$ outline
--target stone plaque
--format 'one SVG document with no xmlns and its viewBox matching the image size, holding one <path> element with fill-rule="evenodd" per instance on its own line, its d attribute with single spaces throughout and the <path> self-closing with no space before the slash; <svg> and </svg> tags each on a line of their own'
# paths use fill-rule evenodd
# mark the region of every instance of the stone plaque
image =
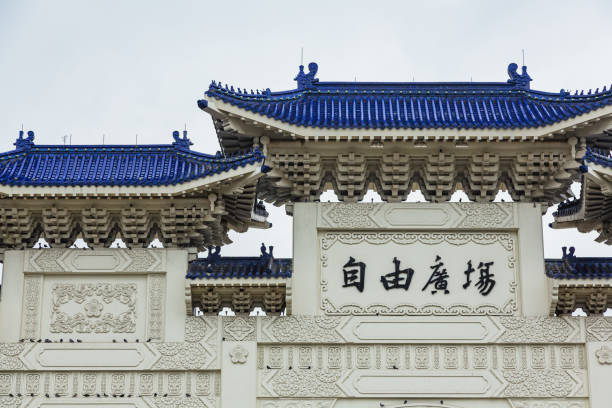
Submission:
<svg viewBox="0 0 612 408">
<path fill-rule="evenodd" d="M 325 231 L 319 233 L 321 259 L 320 274 L 321 308 L 328 315 L 374 315 L 378 314 L 397 315 L 514 315 L 518 309 L 517 283 L 518 279 L 515 248 L 516 234 L 512 232 L 432 232 L 398 231 L 381 232 L 359 231 Z"/>
</svg>

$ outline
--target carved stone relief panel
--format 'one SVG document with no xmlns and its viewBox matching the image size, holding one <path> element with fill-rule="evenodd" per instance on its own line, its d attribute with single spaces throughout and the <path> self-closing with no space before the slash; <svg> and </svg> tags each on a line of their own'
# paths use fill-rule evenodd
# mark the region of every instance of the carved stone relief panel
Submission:
<svg viewBox="0 0 612 408">
<path fill-rule="evenodd" d="M 333 408 L 335 404 L 335 400 L 307 399 L 285 399 L 281 400 L 271 399 L 258 399 L 258 408 Z"/>
<path fill-rule="evenodd" d="M 339 333 L 339 331 L 343 318 L 330 316 L 288 316 L 284 317 L 263 317 L 258 320 L 262 326 L 262 333 L 260 339 L 264 341 L 285 342 L 320 343 L 328 343 L 341 342 L 347 339 Z"/>
<path fill-rule="evenodd" d="M 485 204 L 471 203 L 454 203 L 434 204 L 420 203 L 416 204 L 406 203 L 321 203 L 319 209 L 319 215 L 317 227 L 328 229 L 406 229 L 438 229 L 469 228 L 483 230 L 490 230 L 511 229 L 517 227 L 517 220 L 513 203 L 489 203 Z"/>
<path fill-rule="evenodd" d="M 588 396 L 585 371 L 554 369 L 476 370 L 462 371 L 436 370 L 426 369 L 413 371 L 407 370 L 386 370 L 364 369 L 343 370 L 335 369 L 281 369 L 279 370 L 267 370 L 262 373 L 262 381 L 258 397 L 301 398 L 407 398 L 438 398 L 442 397 L 477 398 L 492 398 L 515 397 L 521 398 L 582 397 Z"/>
<path fill-rule="evenodd" d="M 24 366 L 22 362 L 21 357 L 26 349 L 26 345 L 21 343 L 0 343 L 0 370 L 11 371 L 24 369 Z"/>
<path fill-rule="evenodd" d="M 567 370 L 583 370 L 576 357 L 584 351 L 584 346 L 579 344 L 566 346 L 549 344 L 545 345 L 430 345 L 419 344 L 399 346 L 370 344 L 368 345 L 324 345 L 320 347 L 322 356 L 320 364 L 313 361 L 313 347 L 282 345 L 260 345 L 259 347 L 263 352 L 263 366 L 267 369 L 311 369 L 318 368 L 326 370 L 355 368 L 360 369 L 396 370 L 401 369 L 438 370 L 469 370 L 492 369 L 515 370 L 540 370 L 561 368 Z M 289 357 L 294 350 L 298 350 L 298 361 L 293 360 Z M 348 364 L 346 356 L 354 357 L 354 364 Z M 411 355 L 415 366 L 410 366 Z"/>
<path fill-rule="evenodd" d="M 23 309 L 22 310 L 22 325 L 21 329 L 22 337 L 28 339 L 35 339 L 40 338 L 40 303 L 42 288 L 43 277 L 40 275 L 29 275 L 24 277 Z"/>
<path fill-rule="evenodd" d="M 126 272 L 133 273 L 166 272 L 166 251 L 151 249 L 123 249 L 117 248 L 92 251 L 85 251 L 68 248 L 49 248 L 40 250 L 26 250 L 24 271 L 40 273 L 75 272 L 84 273 L 95 273 Z"/>
<path fill-rule="evenodd" d="M 164 397 L 185 399 L 185 405 L 178 406 L 199 406 L 216 407 L 215 401 L 218 396 L 213 385 L 219 383 L 220 377 L 218 372 L 195 371 L 179 372 L 174 371 L 154 373 L 140 371 L 126 373 L 124 372 L 99 371 L 90 373 L 68 372 L 49 372 L 44 374 L 24 373 L 11 373 L 9 381 L 0 381 L 0 395 L 4 394 L 23 395 L 24 402 L 45 398 L 45 394 L 49 394 L 55 403 L 62 397 L 69 397 L 71 403 L 79 402 L 83 399 L 91 398 L 85 401 L 109 401 L 105 398 L 115 398 L 115 402 L 139 396 L 152 399 Z M 41 381 L 44 375 L 45 381 Z"/>
<path fill-rule="evenodd" d="M 320 234 L 321 261 L 320 265 L 321 275 L 320 285 L 321 309 L 326 315 L 513 315 L 519 312 L 519 301 L 517 292 L 518 278 L 515 248 L 516 235 L 512 233 L 485 233 L 471 232 L 449 233 L 379 232 L 325 232 Z M 418 257 L 410 255 L 419 253 Z M 410 300 L 406 302 L 407 294 Z"/>
<path fill-rule="evenodd" d="M 524 400 L 516 399 L 511 399 L 510 401 L 512 405 L 511 406 L 515 408 L 588 408 L 589 405 L 587 401 L 583 399 L 570 400 L 552 399 L 545 400 L 537 399 L 528 399 Z"/>
<path fill-rule="evenodd" d="M 306 368 L 296 367 L 288 357 L 292 346 L 263 346 L 264 362 L 265 369 L 261 369 L 262 381 L 259 397 L 325 397 L 330 398 L 353 397 L 438 397 L 442 395 L 460 397 L 585 397 L 588 392 L 586 372 L 574 357 L 583 351 L 584 345 L 489 345 L 485 346 L 471 345 L 408 345 L 403 347 L 371 345 L 330 345 L 322 347 L 324 356 L 322 366 Z M 351 355 L 355 360 L 354 366 L 343 357 Z M 414 366 L 409 365 L 413 355 Z"/>
<path fill-rule="evenodd" d="M 612 339 L 612 317 L 586 317 L 586 323 L 587 341 L 594 341 L 601 342 L 608 341 Z"/>
<path fill-rule="evenodd" d="M 255 341 L 257 334 L 257 321 L 256 317 L 248 317 L 239 316 L 235 317 L 222 317 L 223 331 L 223 338 L 228 341 Z"/>
<path fill-rule="evenodd" d="M 61 283 L 57 282 L 52 285 L 51 294 L 51 307 L 52 307 L 49 331 L 56 334 L 91 333 L 134 333 L 136 329 L 136 313 L 137 285 L 133 283 L 104 283 L 100 282 L 90 283 Z M 63 311 L 68 308 L 68 304 L 82 306 L 82 308 L 73 307 L 74 313 Z M 114 313 L 107 311 L 119 308 L 118 313 Z"/>
<path fill-rule="evenodd" d="M 434 316 L 411 316 L 410 318 L 389 316 L 300 316 L 261 317 L 257 322 L 261 327 L 258 340 L 265 342 L 300 343 L 333 343 L 346 342 L 369 343 L 434 343 L 439 342 L 454 343 L 458 342 L 483 343 L 497 342 L 510 343 L 584 343 L 585 336 L 584 319 L 576 317 L 526 317 L 468 316 L 456 317 Z"/>
<path fill-rule="evenodd" d="M 153 341 L 163 341 L 164 337 L 164 312 L 165 296 L 166 276 L 153 274 L 148 276 L 148 291 L 147 304 L 148 314 L 147 331 L 148 333 L 147 338 Z"/>
<path fill-rule="evenodd" d="M 151 300 L 146 291 L 146 276 L 86 277 L 78 276 L 45 276 L 42 300 L 42 330 L 41 337 L 54 339 L 63 338 L 67 340 L 68 338 L 88 340 L 95 340 L 115 338 L 133 341 L 137 339 L 146 340 L 145 327 L 146 323 L 145 312 Z M 149 326 L 155 322 L 149 321 Z"/>
</svg>

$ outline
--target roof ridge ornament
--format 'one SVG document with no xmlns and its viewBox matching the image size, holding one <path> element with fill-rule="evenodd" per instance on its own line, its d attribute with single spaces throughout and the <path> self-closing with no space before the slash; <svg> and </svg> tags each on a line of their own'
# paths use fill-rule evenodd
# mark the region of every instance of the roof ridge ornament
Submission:
<svg viewBox="0 0 612 408">
<path fill-rule="evenodd" d="M 510 79 L 507 82 L 521 88 L 529 89 L 530 87 L 529 83 L 533 80 L 532 79 L 527 72 L 527 66 L 523 65 L 521 74 L 518 73 L 518 65 L 515 63 L 510 63 L 507 70 Z"/>
<path fill-rule="evenodd" d="M 180 148 L 189 150 L 191 145 L 193 144 L 187 136 L 187 132 L 185 129 L 183 132 L 183 136 L 181 139 L 179 131 L 174 131 L 173 134 L 174 141 L 173 144 L 176 148 Z"/>
<path fill-rule="evenodd" d="M 565 246 L 562 247 L 562 252 L 563 254 L 562 259 L 566 260 L 571 261 L 576 259 L 575 252 L 575 247 L 573 247 L 573 246 L 569 248 L 569 254 L 567 251 L 567 247 Z"/>
<path fill-rule="evenodd" d="M 19 133 L 19 137 L 17 139 L 14 143 L 14 144 L 18 150 L 31 148 L 34 144 L 34 136 L 35 138 L 34 132 L 30 130 L 30 131 L 27 132 L 27 137 L 24 138 L 24 131 L 20 129 Z"/>
<path fill-rule="evenodd" d="M 298 90 L 310 89 L 314 88 L 315 83 L 319 82 L 319 79 L 315 78 L 318 70 L 318 66 L 314 61 L 308 64 L 309 73 L 304 73 L 304 66 L 302 65 L 299 66 L 299 71 L 297 75 L 293 80 L 297 81 Z"/>
</svg>

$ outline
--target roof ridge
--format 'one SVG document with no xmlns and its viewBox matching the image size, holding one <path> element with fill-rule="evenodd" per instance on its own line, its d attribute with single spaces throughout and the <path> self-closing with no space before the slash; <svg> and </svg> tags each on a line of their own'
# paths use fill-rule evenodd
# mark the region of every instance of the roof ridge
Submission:
<svg viewBox="0 0 612 408">
<path fill-rule="evenodd" d="M 314 62 L 309 64 L 309 73 L 304 73 L 304 66 L 300 65 L 298 75 L 293 79 L 297 81 L 297 88 L 289 90 L 271 92 L 269 88 L 261 90 L 234 88 L 234 85 L 223 84 L 214 80 L 210 84 L 206 94 L 211 97 L 216 91 L 240 98 L 253 98 L 257 100 L 269 98 L 275 99 L 285 96 L 299 97 L 310 94 L 308 91 L 324 91 L 331 92 L 335 90 L 349 92 L 353 88 L 357 93 L 364 92 L 363 87 L 384 88 L 425 88 L 435 86 L 440 91 L 447 91 L 451 93 L 458 90 L 454 88 L 466 88 L 466 92 L 473 91 L 478 88 L 491 87 L 498 91 L 505 91 L 522 90 L 552 97 L 586 97 L 606 96 L 612 94 L 612 84 L 608 90 L 605 84 L 601 91 L 597 87 L 594 93 L 591 88 L 586 95 L 586 90 L 576 90 L 572 96 L 569 91 L 562 89 L 557 93 L 545 91 L 531 90 L 529 84 L 532 79 L 527 72 L 527 67 L 523 65 L 521 74 L 518 73 L 518 64 L 510 63 L 508 67 L 508 74 L 509 78 L 506 82 L 486 81 L 479 82 L 467 81 L 452 81 L 448 82 L 434 81 L 417 82 L 413 81 L 404 82 L 354 81 L 320 81 L 315 77 L 319 66 Z"/>
</svg>

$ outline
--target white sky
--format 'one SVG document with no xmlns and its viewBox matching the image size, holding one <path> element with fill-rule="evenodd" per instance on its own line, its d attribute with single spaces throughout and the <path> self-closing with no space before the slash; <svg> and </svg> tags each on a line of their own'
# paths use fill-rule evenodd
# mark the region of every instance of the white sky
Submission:
<svg viewBox="0 0 612 408">
<path fill-rule="evenodd" d="M 293 89 L 301 50 L 304 46 L 305 62 L 317 61 L 320 80 L 409 81 L 494 81 L 505 81 L 508 62 L 521 63 L 521 48 L 526 49 L 526 60 L 534 89 L 545 90 L 596 88 L 612 82 L 612 23 L 612 2 L 606 1 L 354 1 L 245 1 L 241 2 L 175 1 L 16 1 L 0 1 L 0 151 L 10 150 L 21 125 L 36 132 L 36 143 L 61 144 L 63 135 L 72 134 L 72 144 L 100 144 L 104 133 L 106 143 L 134 143 L 138 133 L 138 143 L 170 143 L 172 131 L 187 125 L 195 150 L 213 153 L 219 148 L 210 117 L 198 109 L 196 103 L 213 79 L 242 88 Z M 276 256 L 291 256 L 291 218 L 284 215 L 284 209 L 271 208 L 272 230 L 233 234 L 234 244 L 223 248 L 222 255 L 258 255 L 261 241 L 274 245 Z M 562 245 L 576 245 L 578 256 L 612 256 L 612 247 L 593 242 L 594 234 L 580 234 L 574 231 L 553 231 L 544 227 L 546 257 L 560 257 Z M 552 220 L 549 212 L 544 225 Z"/>
</svg>

